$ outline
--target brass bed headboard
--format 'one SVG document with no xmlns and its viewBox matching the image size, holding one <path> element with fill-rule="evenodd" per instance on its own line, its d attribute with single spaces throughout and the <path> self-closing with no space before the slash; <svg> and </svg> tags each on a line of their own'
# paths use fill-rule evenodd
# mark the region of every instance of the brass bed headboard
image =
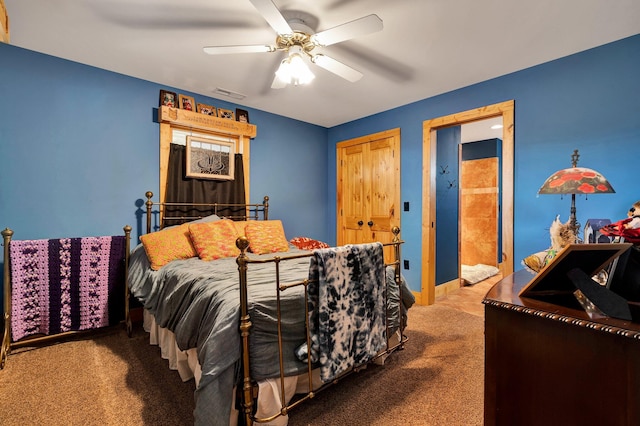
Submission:
<svg viewBox="0 0 640 426">
<path fill-rule="evenodd" d="M 179 224 L 184 222 L 203 218 L 200 216 L 172 216 L 168 217 L 164 215 L 165 207 L 196 207 L 211 210 L 212 214 L 216 214 L 225 209 L 231 208 L 242 209 L 244 214 L 224 215 L 224 217 L 234 220 L 268 220 L 269 200 L 269 196 L 264 196 L 262 203 L 250 204 L 218 203 L 188 203 L 166 202 L 152 202 L 153 192 L 147 191 L 145 195 L 147 199 L 146 203 L 146 218 L 147 222 L 146 233 L 152 232 L 152 218 L 154 214 L 153 210 L 154 206 L 158 207 L 159 225 L 155 227 L 161 229 L 172 224 Z"/>
</svg>

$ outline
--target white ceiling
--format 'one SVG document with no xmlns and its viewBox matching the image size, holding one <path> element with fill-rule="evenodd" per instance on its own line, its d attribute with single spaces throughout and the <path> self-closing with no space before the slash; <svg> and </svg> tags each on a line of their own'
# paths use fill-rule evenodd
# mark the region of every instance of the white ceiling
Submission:
<svg viewBox="0 0 640 426">
<path fill-rule="evenodd" d="M 11 44 L 21 47 L 208 96 L 225 100 L 323 126 L 330 127 L 542 63 L 640 33 L 640 0 L 317 0 L 311 1 L 273 0 L 280 10 L 300 10 L 313 14 L 319 20 L 316 32 L 374 13 L 383 20 L 384 30 L 320 49 L 324 53 L 365 73 L 357 83 L 350 83 L 312 64 L 316 78 L 310 86 L 290 86 L 283 89 L 270 89 L 274 73 L 283 53 L 253 53 L 217 56 L 206 55 L 203 46 L 243 44 L 274 44 L 276 34 L 248 0 L 5 0 L 10 20 Z M 240 101 L 214 94 L 216 86 L 243 94 L 247 97 Z"/>
<path fill-rule="evenodd" d="M 479 141 L 489 139 L 497 138 L 502 139 L 503 135 L 502 122 L 502 117 L 493 118 L 480 120 L 467 123 L 461 126 L 461 133 L 460 137 L 462 143 Z M 501 126 L 498 128 L 491 128 L 497 125 Z"/>
</svg>

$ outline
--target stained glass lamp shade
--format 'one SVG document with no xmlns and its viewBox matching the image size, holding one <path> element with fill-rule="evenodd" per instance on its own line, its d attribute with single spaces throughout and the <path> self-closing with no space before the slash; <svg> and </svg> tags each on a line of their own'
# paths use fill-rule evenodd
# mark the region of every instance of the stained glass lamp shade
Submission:
<svg viewBox="0 0 640 426">
<path fill-rule="evenodd" d="M 570 217 L 571 224 L 577 236 L 579 225 L 576 219 L 575 194 L 586 194 L 615 193 L 615 191 L 605 177 L 600 173 L 589 168 L 577 167 L 578 158 L 580 157 L 576 149 L 572 155 L 572 167 L 560 170 L 551 175 L 544 183 L 539 190 L 537 194 L 571 194 L 572 198 Z"/>
</svg>

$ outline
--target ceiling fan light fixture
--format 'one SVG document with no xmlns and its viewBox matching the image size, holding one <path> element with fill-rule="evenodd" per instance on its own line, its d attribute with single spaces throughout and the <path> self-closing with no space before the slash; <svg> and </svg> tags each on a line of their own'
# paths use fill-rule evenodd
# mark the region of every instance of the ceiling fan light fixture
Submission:
<svg viewBox="0 0 640 426">
<path fill-rule="evenodd" d="M 275 73 L 279 80 L 286 84 L 301 85 L 309 84 L 315 77 L 315 76 L 308 67 L 300 54 L 296 52 L 292 54 L 282 61 L 279 68 Z"/>
<path fill-rule="evenodd" d="M 377 15 L 371 14 L 363 17 L 316 33 L 315 29 L 319 21 L 317 17 L 304 11 L 294 10 L 280 11 L 273 0 L 249 0 L 277 34 L 275 45 L 244 45 L 210 46 L 204 47 L 205 52 L 212 55 L 239 53 L 287 52 L 287 57 L 281 62 L 272 82 L 271 88 L 276 89 L 282 88 L 289 84 L 299 85 L 308 84 L 316 77 L 308 67 L 307 59 L 320 67 L 350 82 L 356 82 L 364 76 L 361 72 L 337 60 L 320 53 L 313 52 L 316 47 L 327 46 L 347 41 L 357 37 L 377 32 L 383 30 L 383 22 Z"/>
</svg>

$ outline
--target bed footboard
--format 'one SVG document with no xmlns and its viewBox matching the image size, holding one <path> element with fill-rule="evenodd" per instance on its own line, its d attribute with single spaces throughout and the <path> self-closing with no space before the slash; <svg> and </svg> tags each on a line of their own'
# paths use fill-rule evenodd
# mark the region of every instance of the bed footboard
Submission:
<svg viewBox="0 0 640 426">
<path fill-rule="evenodd" d="M 132 328 L 128 312 L 129 298 L 127 280 L 131 228 L 128 224 L 124 228 L 124 236 L 93 237 L 22 241 L 18 240 L 12 241 L 13 231 L 8 228 L 2 231 L 4 250 L 4 331 L 0 355 L 0 369 L 4 368 L 12 348 L 33 345 L 61 338 L 68 335 L 91 330 L 114 324 L 123 314 L 128 334 Z M 123 287 L 124 304 L 121 303 L 121 296 L 115 296 L 114 289 Z M 20 292 L 20 297 L 13 298 L 14 292 Z"/>
<path fill-rule="evenodd" d="M 371 362 L 382 360 L 392 352 L 403 348 L 408 339 L 403 333 L 406 325 L 406 317 L 402 307 L 403 295 L 403 288 L 400 267 L 400 246 L 404 241 L 399 239 L 400 228 L 393 227 L 394 240 L 382 246 L 393 246 L 394 260 L 390 263 L 385 265 L 383 256 L 379 260 L 383 265 L 384 272 L 389 267 L 393 268 L 394 274 L 394 281 L 399 293 L 398 308 L 398 322 L 396 331 L 392 331 L 387 320 L 388 299 L 389 293 L 385 286 L 383 311 L 385 316 L 386 338 L 386 345 L 374 356 L 363 363 L 352 367 L 347 371 L 340 374 L 335 378 L 316 386 L 314 382 L 314 366 L 311 355 L 306 357 L 308 388 L 304 393 L 300 393 L 290 402 L 285 399 L 285 375 L 283 371 L 283 348 L 280 324 L 281 318 L 280 305 L 277 310 L 278 326 L 278 343 L 280 354 L 280 412 L 270 416 L 258 418 L 255 412 L 257 401 L 258 385 L 251 375 L 250 354 L 250 336 L 252 325 L 249 308 L 247 271 L 249 264 L 275 262 L 275 284 L 277 288 L 278 300 L 280 292 L 296 286 L 304 286 L 305 302 L 305 321 L 307 332 L 307 347 L 311 348 L 309 300 L 309 284 L 313 284 L 314 280 L 308 279 L 292 283 L 281 282 L 280 273 L 280 263 L 289 260 L 304 257 L 313 258 L 314 253 L 289 256 L 277 257 L 267 260 L 260 260 L 252 259 L 247 256 L 249 241 L 244 237 L 239 237 L 236 243 L 241 252 L 237 259 L 240 287 L 240 325 L 239 329 L 242 343 L 242 384 L 240 389 L 244 424 L 249 425 L 272 421 L 278 417 L 287 415 L 292 408 L 313 397 L 318 392 L 337 382 L 345 376 L 362 368 Z"/>
</svg>

